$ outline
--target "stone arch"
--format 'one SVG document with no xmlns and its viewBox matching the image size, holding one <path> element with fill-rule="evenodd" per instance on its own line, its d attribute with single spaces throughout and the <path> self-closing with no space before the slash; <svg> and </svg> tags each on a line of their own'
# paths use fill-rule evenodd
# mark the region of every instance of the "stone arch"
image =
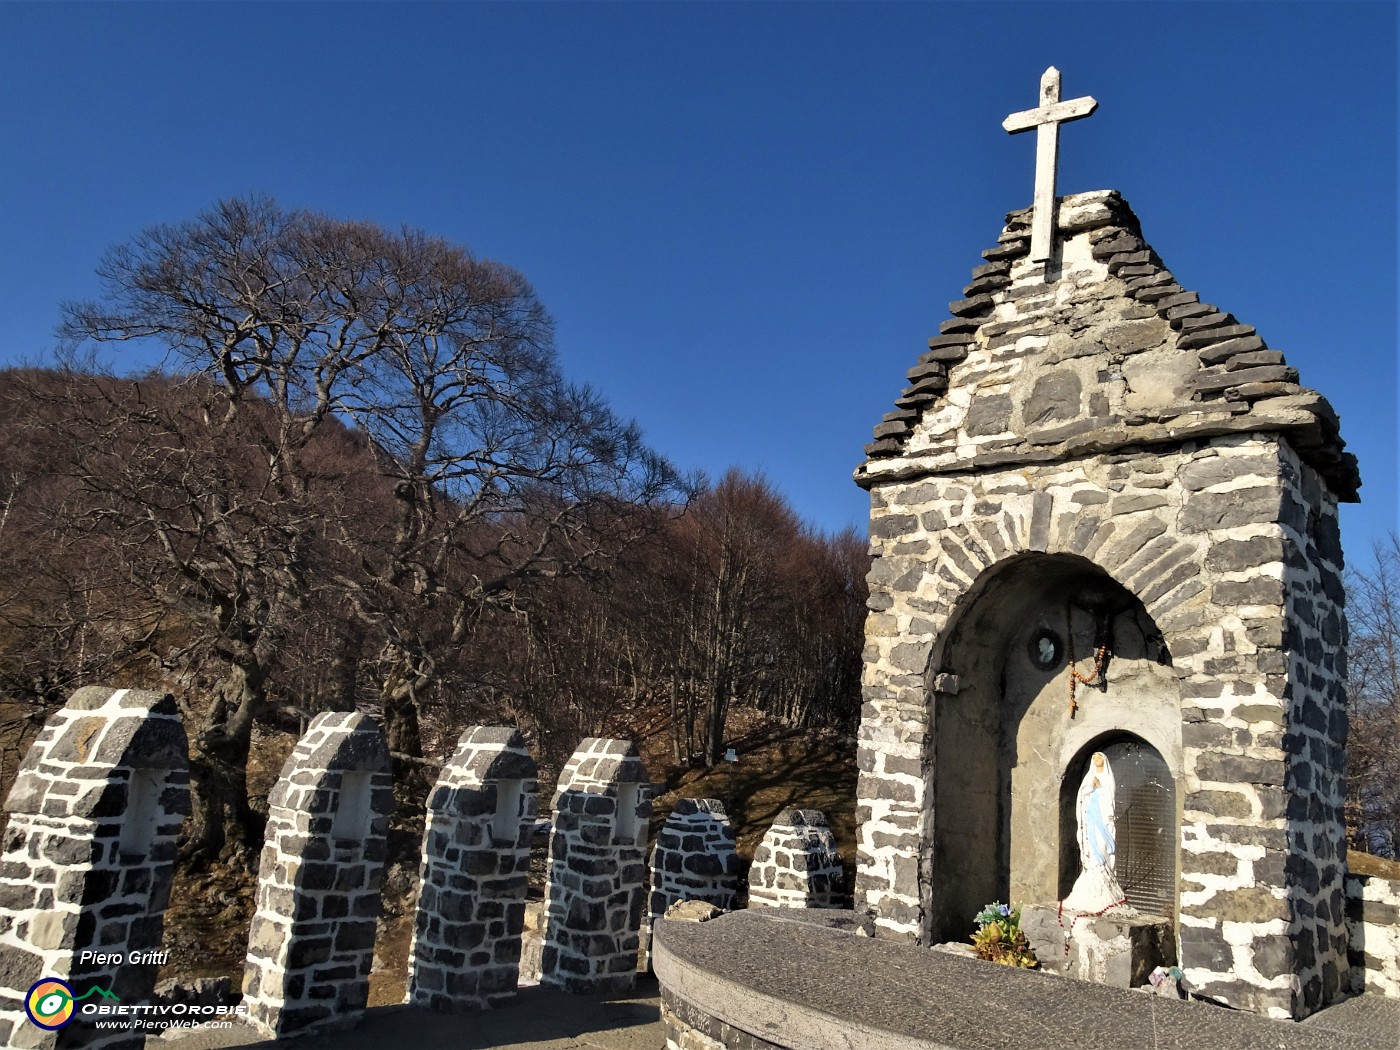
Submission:
<svg viewBox="0 0 1400 1050">
<path fill-rule="evenodd" d="M 283 767 L 279 781 L 269 796 L 269 814 L 245 969 L 244 996 L 250 1022 L 273 1039 L 309 1030 L 330 1031 L 354 1026 L 365 1009 L 379 913 L 388 820 L 394 806 L 388 748 L 377 720 L 360 712 L 326 712 L 316 716 Z"/>
<path fill-rule="evenodd" d="M 25 756 L 5 805 L 9 818 L 0 873 L 0 898 L 5 916 L 0 939 L 0 1045 L 34 1045 L 135 1046 L 142 1040 L 128 1031 L 95 1033 L 82 1021 L 47 1036 L 25 1019 L 24 1000 L 30 986 L 44 976 L 62 978 L 81 997 L 96 987 L 131 1002 L 148 999 L 153 991 L 179 831 L 190 810 L 187 743 L 174 698 L 162 693 L 94 686 L 77 689 L 62 710 L 51 718 Z"/>
<path fill-rule="evenodd" d="M 929 726 L 923 759 L 925 801 L 919 889 L 925 937 L 936 941 L 963 938 L 980 908 L 994 899 L 1039 904 L 1059 899 L 1061 842 L 1058 800 L 1068 758 L 1088 738 L 1123 729 L 1161 742 L 1179 778 L 1181 767 L 1179 675 L 1171 665 L 1169 645 L 1142 601 L 1100 566 L 1082 556 L 1029 551 L 1007 557 L 981 572 L 960 594 L 930 647 L 928 675 Z M 1106 643 L 1108 654 L 1099 675 L 1093 676 L 1095 647 Z M 1071 707 L 1070 656 L 1079 674 L 1095 679 L 1092 687 L 1074 681 Z"/>
<path fill-rule="evenodd" d="M 536 766 L 518 729 L 477 725 L 465 731 L 428 800 L 422 852 L 420 891 L 409 963 L 408 1001 L 441 1012 L 458 1012 L 496 1006 L 510 999 L 517 989 L 527 887 L 530 842 L 537 813 Z"/>
<path fill-rule="evenodd" d="M 782 811 L 769 828 L 756 848 L 749 874 L 749 907 L 833 908 L 841 906 L 844 897 L 845 881 L 843 864 L 825 814 L 818 810 L 792 808 Z"/>
<path fill-rule="evenodd" d="M 1072 503 L 1054 514 L 1055 498 L 1049 493 L 1037 493 L 1005 502 L 998 515 L 955 521 L 937 535 L 940 547 L 964 577 L 960 582 L 951 571 L 934 573 L 937 584 L 936 601 L 950 612 L 959 605 L 965 592 L 985 572 L 1014 556 L 1039 553 L 1071 555 L 1091 561 L 1140 599 L 1155 619 L 1170 608 L 1205 590 L 1205 584 L 1193 583 L 1203 562 L 1201 544 L 1183 538 L 1164 515 L 1146 512 L 1114 517 L 1097 516 Z"/>
<path fill-rule="evenodd" d="M 546 902 L 546 930 L 541 956 L 541 981 L 571 992 L 594 993 L 630 989 L 635 982 L 646 887 L 647 819 L 650 815 L 650 784 L 635 745 L 623 739 L 589 738 L 583 740 L 561 773 L 553 800 Z"/>
</svg>

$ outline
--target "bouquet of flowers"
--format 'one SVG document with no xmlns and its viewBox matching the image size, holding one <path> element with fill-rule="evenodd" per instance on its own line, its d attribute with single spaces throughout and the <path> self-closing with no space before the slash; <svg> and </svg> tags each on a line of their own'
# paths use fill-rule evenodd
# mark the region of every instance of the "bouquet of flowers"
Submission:
<svg viewBox="0 0 1400 1050">
<path fill-rule="evenodd" d="M 995 901 L 983 909 L 976 917 L 977 929 L 971 939 L 977 957 L 1004 965 L 1031 968 L 1038 966 L 1036 957 L 1019 925 L 1021 910 Z"/>
</svg>

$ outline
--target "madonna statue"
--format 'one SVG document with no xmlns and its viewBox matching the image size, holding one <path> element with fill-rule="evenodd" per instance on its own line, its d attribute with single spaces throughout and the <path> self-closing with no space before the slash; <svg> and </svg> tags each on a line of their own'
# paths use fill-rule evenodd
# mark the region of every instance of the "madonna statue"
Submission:
<svg viewBox="0 0 1400 1050">
<path fill-rule="evenodd" d="M 1127 902 L 1115 875 L 1116 835 L 1115 810 L 1115 783 L 1112 770 L 1104 753 L 1094 752 L 1078 792 L 1076 801 L 1077 835 L 1081 866 L 1081 871 L 1069 894 L 1061 904 L 1062 911 L 1097 915 Z"/>
</svg>

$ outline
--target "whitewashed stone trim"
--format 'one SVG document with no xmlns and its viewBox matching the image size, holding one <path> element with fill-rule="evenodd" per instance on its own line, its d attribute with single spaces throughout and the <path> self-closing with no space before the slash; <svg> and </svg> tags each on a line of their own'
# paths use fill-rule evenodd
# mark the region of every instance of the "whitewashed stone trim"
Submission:
<svg viewBox="0 0 1400 1050">
<path fill-rule="evenodd" d="M 1400 998 L 1400 881 L 1350 873 L 1346 878 L 1349 939 L 1350 989 L 1354 995 L 1364 992 Z"/>
<path fill-rule="evenodd" d="M 821 811 L 808 809 L 789 809 L 782 812 L 770 827 L 756 849 L 749 874 L 749 907 L 834 908 L 842 906 L 845 887 L 844 868 L 826 817 Z"/>
<path fill-rule="evenodd" d="M 245 969 L 244 996 L 249 1022 L 270 1038 L 311 1031 L 331 1031 L 354 1027 L 364 1012 L 374 948 L 389 817 L 393 809 L 389 754 L 379 723 L 360 712 L 329 712 L 317 715 L 285 764 L 269 799 L 269 814 Z"/>
<path fill-rule="evenodd" d="M 635 746 L 629 741 L 591 737 L 582 742 L 561 773 L 553 804 L 553 822 L 550 838 L 545 937 L 541 961 L 541 981 L 571 992 L 594 993 L 630 989 L 635 981 L 646 890 L 646 851 L 651 787 Z"/>
<path fill-rule="evenodd" d="M 508 727 L 478 726 L 466 729 L 429 798 L 422 851 L 420 890 L 410 954 L 407 1002 L 441 1012 L 459 1012 L 501 1005 L 515 994 L 518 982 L 528 878 L 530 842 L 538 809 L 536 766 L 519 731 Z"/>
<path fill-rule="evenodd" d="M 186 738 L 173 697 L 160 693 L 95 686 L 80 688 L 50 720 L 26 754 L 5 804 L 9 816 L 0 868 L 0 1045 L 19 1047 L 83 1046 L 109 1048 L 140 1048 L 145 1036 L 91 1029 L 81 1019 L 57 1032 L 45 1032 L 27 1021 L 23 1000 L 30 987 L 43 976 L 65 979 L 79 996 L 96 986 L 134 1003 L 151 997 L 157 968 L 152 955 L 160 948 L 179 831 L 190 809 Z M 82 961 L 84 949 L 120 963 Z"/>
</svg>

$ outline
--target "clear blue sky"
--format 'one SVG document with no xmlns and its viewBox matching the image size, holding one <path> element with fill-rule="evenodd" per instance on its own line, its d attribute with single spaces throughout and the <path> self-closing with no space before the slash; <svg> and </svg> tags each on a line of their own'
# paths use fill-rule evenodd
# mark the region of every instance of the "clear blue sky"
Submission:
<svg viewBox="0 0 1400 1050">
<path fill-rule="evenodd" d="M 1094 94 L 1100 111 L 1063 131 L 1060 192 L 1118 188 L 1140 215 L 1146 236 L 1185 285 L 1253 326 L 1335 404 L 1365 477 L 1362 506 L 1344 509 L 1344 540 L 1353 563 L 1397 524 L 1396 243 L 1396 7 L 1393 3 L 925 4 L 0 3 L 0 317 L 0 365 L 33 358 L 50 346 L 60 301 L 95 294 L 93 268 L 104 248 L 152 224 L 185 219 L 222 196 L 265 191 L 285 205 L 424 228 L 523 270 L 554 316 L 565 371 L 596 386 L 680 466 L 718 474 L 731 464 L 764 471 L 807 519 L 825 529 L 865 525 L 867 497 L 849 481 L 864 444 L 1009 211 L 1029 204 L 1034 137 L 1005 135 L 1001 118 L 1035 103 L 1039 74 L 1051 63 L 1063 70 L 1065 97 Z"/>
</svg>

